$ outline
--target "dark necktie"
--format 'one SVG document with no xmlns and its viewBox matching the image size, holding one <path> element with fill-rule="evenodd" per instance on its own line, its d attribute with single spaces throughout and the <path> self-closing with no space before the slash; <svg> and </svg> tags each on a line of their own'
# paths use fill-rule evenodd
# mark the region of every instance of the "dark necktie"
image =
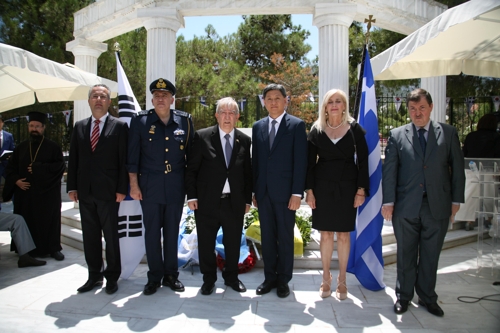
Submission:
<svg viewBox="0 0 500 333">
<path fill-rule="evenodd" d="M 275 124 L 278 122 L 275 120 L 274 119 L 271 123 L 272 125 L 271 130 L 269 136 L 270 149 L 271 147 L 272 149 L 273 144 L 276 134 Z"/>
<path fill-rule="evenodd" d="M 424 155 L 425 157 L 426 147 L 426 142 L 425 135 L 426 129 L 424 128 L 420 128 L 418 131 L 419 135 L 419 139 L 420 145 Z"/>
<path fill-rule="evenodd" d="M 94 122 L 94 125 L 91 136 L 91 144 L 92 152 L 95 150 L 97 143 L 99 139 L 99 126 L 100 120 L 96 119 Z"/>
<path fill-rule="evenodd" d="M 426 143 L 425 134 L 426 130 L 423 128 L 421 128 L 418 130 L 419 134 L 419 141 L 424 155 L 425 157 L 426 147 Z M 426 187 L 425 180 L 424 178 L 423 192 L 426 192 Z"/>
<path fill-rule="evenodd" d="M 226 140 L 225 146 L 226 160 L 227 167 L 228 166 L 229 166 L 232 153 L 232 149 L 231 145 L 229 141 L 230 140 L 230 136 L 231 135 L 227 134 L 224 136 Z"/>
</svg>

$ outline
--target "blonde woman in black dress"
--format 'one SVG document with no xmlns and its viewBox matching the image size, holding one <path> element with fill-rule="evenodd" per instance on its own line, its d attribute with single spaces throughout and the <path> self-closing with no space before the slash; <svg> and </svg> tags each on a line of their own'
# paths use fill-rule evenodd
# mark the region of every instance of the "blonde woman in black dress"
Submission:
<svg viewBox="0 0 500 333">
<path fill-rule="evenodd" d="M 364 137 L 365 131 L 349 114 L 346 94 L 342 90 L 332 89 L 325 94 L 318 119 L 313 125 L 308 137 L 308 169 L 306 185 L 306 201 L 312 210 L 313 227 L 321 232 L 320 248 L 323 270 L 323 281 L 320 288 L 320 296 L 324 298 L 331 295 L 332 276 L 330 272 L 330 266 L 334 245 L 334 233 L 337 232 L 337 247 L 339 266 L 339 274 L 337 278 L 336 297 L 341 300 L 347 299 L 346 272 L 350 249 L 350 232 L 355 229 L 357 207 L 363 204 L 369 189 L 368 158 L 368 148 Z"/>
</svg>

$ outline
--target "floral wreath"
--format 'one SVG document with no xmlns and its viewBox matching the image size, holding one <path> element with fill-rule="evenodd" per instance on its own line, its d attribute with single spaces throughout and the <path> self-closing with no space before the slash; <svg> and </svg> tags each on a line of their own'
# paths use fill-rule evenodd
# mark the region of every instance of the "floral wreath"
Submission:
<svg viewBox="0 0 500 333">
<path fill-rule="evenodd" d="M 250 248 L 250 252 L 248 256 L 242 263 L 238 263 L 238 270 L 239 274 L 242 274 L 247 272 L 251 270 L 255 265 L 257 258 L 254 249 Z M 225 261 L 220 254 L 217 254 L 217 256 L 216 260 L 218 268 L 222 271 L 225 265 Z"/>
</svg>

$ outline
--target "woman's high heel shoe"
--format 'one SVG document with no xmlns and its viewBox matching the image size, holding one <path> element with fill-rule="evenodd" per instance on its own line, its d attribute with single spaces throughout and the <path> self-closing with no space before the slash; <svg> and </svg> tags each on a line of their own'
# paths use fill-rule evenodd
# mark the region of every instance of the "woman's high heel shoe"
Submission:
<svg viewBox="0 0 500 333">
<path fill-rule="evenodd" d="M 320 297 L 324 298 L 329 297 L 332 293 L 331 287 L 332 279 L 333 279 L 331 273 L 328 281 L 324 280 L 323 281 L 320 287 L 319 292 Z M 328 290 L 324 290 L 323 288 L 326 284 L 329 288 Z"/>
<path fill-rule="evenodd" d="M 337 283 L 336 296 L 339 300 L 343 300 L 347 299 L 347 289 L 346 282 L 345 280 L 341 282 L 340 283 L 339 278 L 337 278 Z M 340 292 L 339 288 L 342 286 L 344 286 L 346 290 L 346 292 Z"/>
</svg>

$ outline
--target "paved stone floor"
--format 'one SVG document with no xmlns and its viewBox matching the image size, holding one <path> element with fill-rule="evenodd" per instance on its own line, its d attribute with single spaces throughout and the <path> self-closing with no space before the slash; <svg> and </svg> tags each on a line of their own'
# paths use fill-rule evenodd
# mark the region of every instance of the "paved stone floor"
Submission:
<svg viewBox="0 0 500 333">
<path fill-rule="evenodd" d="M 220 274 L 215 294 L 204 296 L 199 293 L 202 282 L 202 277 L 197 267 L 180 271 L 180 280 L 186 285 L 186 291 L 180 294 L 162 286 L 155 295 L 143 296 L 142 290 L 146 281 L 147 265 L 141 264 L 128 280 L 120 280 L 118 293 L 109 296 L 101 289 L 79 295 L 75 290 L 86 281 L 87 273 L 83 252 L 65 245 L 63 251 L 66 257 L 62 263 L 48 257 L 46 267 L 17 268 L 17 255 L 9 251 L 10 235 L 6 232 L 0 232 L 0 333 L 21 332 L 168 332 L 196 333 L 211 332 L 312 332 L 316 333 L 329 332 L 355 333 L 376 332 L 399 332 L 500 333 L 500 303 L 484 300 L 471 304 L 460 302 L 456 297 L 463 296 L 481 297 L 500 293 L 500 287 L 491 284 L 500 279 L 499 273 L 488 268 L 477 271 L 476 244 L 472 243 L 453 248 L 442 252 L 438 274 L 437 292 L 439 296 L 439 302 L 445 313 L 443 318 L 435 317 L 416 304 L 416 296 L 407 313 L 397 316 L 393 311 L 396 265 L 385 266 L 385 290 L 374 292 L 364 289 L 353 275 L 348 274 L 349 299 L 340 302 L 334 296 L 322 300 L 317 293 L 322 278 L 318 270 L 295 270 L 290 286 L 292 291 L 287 299 L 279 299 L 274 292 L 258 297 L 254 291 L 264 278 L 262 269 L 255 269 L 239 276 L 249 290 L 241 295 L 225 287 Z M 3 211 L 10 211 L 8 204 L 3 206 Z M 334 277 L 339 273 L 332 271 Z"/>
</svg>

